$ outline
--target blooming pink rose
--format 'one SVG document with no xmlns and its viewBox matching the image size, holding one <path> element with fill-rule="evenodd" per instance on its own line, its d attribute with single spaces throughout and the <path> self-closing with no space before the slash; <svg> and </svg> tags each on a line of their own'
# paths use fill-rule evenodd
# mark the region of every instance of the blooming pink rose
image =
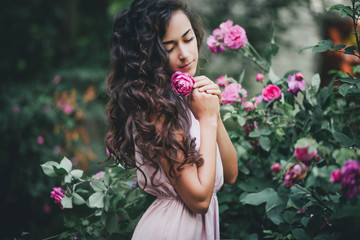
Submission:
<svg viewBox="0 0 360 240">
<path fill-rule="evenodd" d="M 216 54 L 217 53 L 224 52 L 225 50 L 225 46 L 224 46 L 212 35 L 210 35 L 207 39 L 207 43 L 208 49 L 212 52 Z"/>
<path fill-rule="evenodd" d="M 272 172 L 277 173 L 279 173 L 281 171 L 281 167 L 280 164 L 276 163 L 274 163 L 271 168 Z"/>
<path fill-rule="evenodd" d="M 301 161 L 308 166 L 310 165 L 313 159 L 313 158 L 317 156 L 317 149 L 309 153 L 309 150 L 310 146 L 305 146 L 307 147 L 299 147 L 295 148 L 294 156 L 299 160 Z"/>
<path fill-rule="evenodd" d="M 42 136 L 38 136 L 37 138 L 37 142 L 39 145 L 43 145 L 44 143 L 44 138 Z"/>
<path fill-rule="evenodd" d="M 174 73 L 171 78 L 172 84 L 172 86 L 175 92 L 179 95 L 183 97 L 187 97 L 190 93 L 195 83 L 194 79 L 189 75 L 189 74 L 178 71 Z"/>
<path fill-rule="evenodd" d="M 53 80 L 55 84 L 59 84 L 61 80 L 61 76 L 60 75 L 56 75 Z"/>
<path fill-rule="evenodd" d="M 345 196 L 349 198 L 352 198 L 360 194 L 360 164 L 358 161 L 353 159 L 350 159 L 345 162 L 341 172 L 342 178 L 341 176 L 342 191 Z"/>
<path fill-rule="evenodd" d="M 225 76 L 221 76 L 216 79 L 216 83 L 219 85 L 217 86 L 224 87 L 226 86 L 229 85 L 229 81 Z"/>
<path fill-rule="evenodd" d="M 51 190 L 51 198 L 53 198 L 55 203 L 59 204 L 61 209 L 64 209 L 61 203 L 62 198 L 66 197 L 65 196 L 63 193 L 64 190 L 60 187 L 54 187 L 52 192 Z"/>
<path fill-rule="evenodd" d="M 61 107 L 63 112 L 67 115 L 71 114 L 72 113 L 74 109 L 72 105 L 70 104 L 64 103 L 66 104 L 61 105 L 63 106 Z"/>
<path fill-rule="evenodd" d="M 307 176 L 307 166 L 304 164 L 300 162 L 294 164 L 286 171 L 284 179 L 284 184 L 286 187 L 290 187 L 294 185 L 297 182 L 303 179 Z"/>
<path fill-rule="evenodd" d="M 230 31 L 233 26 L 233 21 L 229 20 L 228 20 L 225 22 L 221 23 L 219 27 L 220 27 L 220 30 L 222 33 L 224 35 Z"/>
<path fill-rule="evenodd" d="M 236 102 L 234 101 L 238 101 L 243 102 L 247 95 L 247 91 L 246 90 L 242 88 L 241 84 L 235 83 L 231 83 L 230 85 L 226 86 L 223 92 L 222 93 L 222 104 L 228 104 L 226 103 L 232 104 Z"/>
<path fill-rule="evenodd" d="M 295 95 L 300 90 L 305 90 L 305 80 L 302 80 L 302 75 L 297 77 L 294 75 L 289 75 L 288 78 L 287 82 L 288 84 L 288 91 Z M 302 73 L 297 73 L 300 74 Z"/>
<path fill-rule="evenodd" d="M 249 101 L 248 101 L 244 103 L 244 106 L 246 110 L 250 112 L 251 111 L 255 109 L 255 104 L 253 102 Z"/>
<path fill-rule="evenodd" d="M 256 81 L 261 82 L 262 81 L 264 76 L 263 75 L 263 74 L 258 73 L 255 75 Z"/>
<path fill-rule="evenodd" d="M 279 87 L 275 85 L 269 84 L 262 90 L 262 95 L 264 100 L 268 102 L 274 99 L 279 99 L 281 95 L 281 91 Z"/>
<path fill-rule="evenodd" d="M 300 80 L 298 81 L 303 80 L 303 76 L 301 72 L 298 72 L 294 74 L 294 75 L 297 81 L 298 80 Z"/>
<path fill-rule="evenodd" d="M 334 183 L 335 182 L 340 182 L 341 180 L 341 170 L 339 169 L 335 169 L 337 170 L 332 171 L 330 178 L 330 182 Z"/>
<path fill-rule="evenodd" d="M 245 30 L 241 27 L 238 25 L 234 25 L 236 26 L 232 26 L 229 31 L 225 34 L 224 39 L 224 41 L 225 45 L 232 49 L 237 49 L 245 46 L 248 41 Z"/>
</svg>

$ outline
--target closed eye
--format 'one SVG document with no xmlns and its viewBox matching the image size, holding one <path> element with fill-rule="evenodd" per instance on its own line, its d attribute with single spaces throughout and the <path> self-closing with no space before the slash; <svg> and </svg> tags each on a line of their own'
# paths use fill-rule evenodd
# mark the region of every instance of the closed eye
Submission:
<svg viewBox="0 0 360 240">
<path fill-rule="evenodd" d="M 194 38 L 194 37 L 189 38 L 191 39 L 184 40 L 185 43 L 191 42 Z"/>
</svg>

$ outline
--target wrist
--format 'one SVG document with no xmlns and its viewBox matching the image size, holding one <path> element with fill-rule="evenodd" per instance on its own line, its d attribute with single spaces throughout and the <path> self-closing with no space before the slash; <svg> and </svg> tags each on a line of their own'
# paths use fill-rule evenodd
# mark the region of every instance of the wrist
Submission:
<svg viewBox="0 0 360 240">
<path fill-rule="evenodd" d="M 217 128 L 218 124 L 218 121 L 216 116 L 214 117 L 202 118 L 198 120 L 201 126 L 204 126 L 208 128 L 214 127 L 212 128 Z"/>
</svg>

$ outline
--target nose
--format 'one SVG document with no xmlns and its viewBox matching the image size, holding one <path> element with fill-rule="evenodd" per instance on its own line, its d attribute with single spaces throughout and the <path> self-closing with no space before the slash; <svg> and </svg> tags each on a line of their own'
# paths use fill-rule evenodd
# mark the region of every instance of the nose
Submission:
<svg viewBox="0 0 360 240">
<path fill-rule="evenodd" d="M 186 45 L 184 44 L 180 44 L 179 47 L 179 59 L 183 61 L 187 59 L 189 57 L 189 53 L 190 54 L 188 49 Z"/>
</svg>

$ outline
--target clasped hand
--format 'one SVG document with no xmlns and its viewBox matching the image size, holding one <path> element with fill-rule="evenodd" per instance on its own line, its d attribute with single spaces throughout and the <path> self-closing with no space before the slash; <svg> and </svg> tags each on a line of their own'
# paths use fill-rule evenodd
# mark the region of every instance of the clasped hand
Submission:
<svg viewBox="0 0 360 240">
<path fill-rule="evenodd" d="M 221 92 L 219 88 L 215 83 L 205 76 L 197 76 L 199 77 L 194 77 L 195 83 L 191 94 L 188 99 L 188 104 L 191 110 L 195 116 L 198 120 L 204 117 L 217 117 L 219 115 L 221 99 Z"/>
</svg>

